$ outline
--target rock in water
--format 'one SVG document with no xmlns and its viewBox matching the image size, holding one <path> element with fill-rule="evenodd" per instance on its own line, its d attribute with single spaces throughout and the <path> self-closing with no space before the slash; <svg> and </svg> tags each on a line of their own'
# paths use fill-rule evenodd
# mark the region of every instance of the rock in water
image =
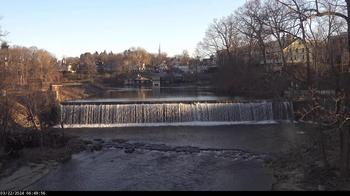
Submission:
<svg viewBox="0 0 350 196">
<path fill-rule="evenodd" d="M 103 147 L 101 146 L 103 145 L 97 144 L 95 145 L 94 145 L 93 149 L 96 151 L 101 151 Z"/>
<path fill-rule="evenodd" d="M 125 151 L 125 153 L 130 154 L 136 151 L 135 150 L 134 148 L 127 148 Z"/>
</svg>

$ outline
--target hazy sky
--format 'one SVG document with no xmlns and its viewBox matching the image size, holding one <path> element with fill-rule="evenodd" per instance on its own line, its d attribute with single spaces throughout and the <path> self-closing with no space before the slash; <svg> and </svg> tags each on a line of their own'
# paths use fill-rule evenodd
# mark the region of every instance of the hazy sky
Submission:
<svg viewBox="0 0 350 196">
<path fill-rule="evenodd" d="M 197 44 L 203 37 L 208 26 L 214 19 L 228 15 L 245 2 L 245 0 L 0 0 L 1 7 L 0 14 L 0 26 L 10 34 L 5 38 L 11 45 L 34 46 L 48 50 L 60 58 L 64 56 L 77 56 L 84 52 L 106 51 L 121 52 L 133 46 L 140 46 L 151 52 L 157 52 L 160 42 L 162 50 L 170 55 L 180 54 L 185 49 L 192 53 L 195 49 Z"/>
</svg>

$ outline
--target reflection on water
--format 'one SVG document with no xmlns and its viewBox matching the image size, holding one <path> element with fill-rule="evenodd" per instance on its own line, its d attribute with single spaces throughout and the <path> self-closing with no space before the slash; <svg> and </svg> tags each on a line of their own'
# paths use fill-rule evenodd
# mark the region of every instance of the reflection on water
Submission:
<svg viewBox="0 0 350 196">
<path fill-rule="evenodd" d="M 185 97 L 183 98 L 190 97 L 214 97 L 215 95 L 215 90 L 211 88 L 199 87 L 167 87 L 165 88 L 117 88 L 108 90 L 103 97 L 104 98 L 135 98 L 139 99 L 160 98 L 164 98 Z"/>
<path fill-rule="evenodd" d="M 214 88 L 203 86 L 205 87 L 189 86 L 181 86 L 179 87 L 173 87 L 153 88 L 141 87 L 139 88 L 135 87 L 113 88 L 106 90 L 104 94 L 93 97 L 89 97 L 88 99 L 78 100 L 69 101 L 64 103 L 99 103 L 97 102 L 106 103 L 142 103 L 146 102 L 148 103 L 153 102 L 162 103 L 176 102 L 176 103 L 181 101 L 185 102 L 206 101 L 211 101 L 211 102 L 227 100 L 237 100 L 241 98 L 235 97 L 220 96 L 216 95 Z"/>
</svg>

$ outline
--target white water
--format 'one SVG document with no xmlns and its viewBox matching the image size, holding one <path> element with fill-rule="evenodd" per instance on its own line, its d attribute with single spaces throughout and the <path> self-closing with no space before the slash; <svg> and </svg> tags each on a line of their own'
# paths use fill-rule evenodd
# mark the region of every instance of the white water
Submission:
<svg viewBox="0 0 350 196">
<path fill-rule="evenodd" d="M 61 118 L 67 128 L 111 127 L 163 126 L 208 126 L 221 125 L 244 124 L 260 124 L 275 123 L 282 120 L 293 120 L 292 113 L 293 108 L 291 104 L 287 102 L 277 103 L 268 102 L 254 103 L 175 103 L 125 104 L 105 104 L 101 103 L 91 104 L 81 104 L 77 103 L 69 105 L 61 105 Z"/>
<path fill-rule="evenodd" d="M 76 124 L 64 125 L 65 128 L 108 128 L 129 127 L 161 127 L 166 126 L 175 127 L 179 127 L 183 126 L 190 127 L 195 126 L 193 127 L 210 126 L 217 126 L 238 125 L 257 125 L 272 124 L 276 124 L 279 122 L 275 121 L 242 121 L 238 122 L 190 122 L 170 123 L 139 123 L 119 124 Z M 54 128 L 60 128 L 59 124 Z"/>
</svg>

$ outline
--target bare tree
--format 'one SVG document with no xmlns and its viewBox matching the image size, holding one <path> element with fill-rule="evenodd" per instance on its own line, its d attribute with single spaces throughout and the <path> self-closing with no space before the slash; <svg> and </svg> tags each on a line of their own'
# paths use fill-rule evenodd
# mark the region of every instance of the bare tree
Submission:
<svg viewBox="0 0 350 196">
<path fill-rule="evenodd" d="M 268 69 L 267 65 L 266 48 L 266 41 L 269 37 L 268 31 L 264 21 L 268 20 L 267 19 L 267 15 L 264 11 L 260 0 L 250 0 L 252 1 L 247 1 L 245 5 L 238 10 L 235 15 L 235 20 L 239 22 L 238 30 L 243 34 L 250 39 L 256 40 L 260 50 L 263 61 L 264 67 Z M 251 41 L 248 42 L 251 43 Z"/>
<path fill-rule="evenodd" d="M 0 39 L 1 43 L 0 54 L 0 104 L 0 124 L 1 128 L 0 133 L 0 147 L 4 147 L 6 138 L 7 138 L 8 132 L 8 128 L 10 119 L 10 115 L 12 107 L 12 101 L 9 100 L 8 93 L 9 86 L 10 82 L 10 78 L 7 76 L 8 70 L 8 60 L 9 46 L 2 38 L 8 33 L 6 33 L 1 30 L 1 25 L 0 27 Z"/>
<path fill-rule="evenodd" d="M 4 41 L 3 38 L 4 37 L 9 34 L 8 33 L 8 32 L 2 30 L 0 25 L 0 41 L 3 42 Z M 3 17 L 0 17 L 0 21 L 2 18 Z"/>
<path fill-rule="evenodd" d="M 22 97 L 22 103 L 25 107 L 27 112 L 27 116 L 28 120 L 31 122 L 33 128 L 40 133 L 40 147 L 42 148 L 44 145 L 44 133 L 51 124 L 51 123 L 50 114 L 52 111 L 52 107 L 56 107 L 55 102 L 54 96 L 53 95 L 49 93 L 37 92 L 31 92 L 26 95 Z"/>
<path fill-rule="evenodd" d="M 180 64 L 184 65 L 188 65 L 191 59 L 189 54 L 187 50 L 184 50 L 180 58 Z"/>
<path fill-rule="evenodd" d="M 1 126 L 0 133 L 0 148 L 3 147 L 4 147 L 6 138 L 7 138 L 10 132 L 9 128 L 10 124 L 11 114 L 13 107 L 13 99 L 6 94 L 1 94 L 0 97 L 0 128 Z M 6 91 L 3 91 L 3 93 L 6 93 Z"/>
<path fill-rule="evenodd" d="M 86 74 L 87 78 L 90 79 L 94 79 L 96 72 L 96 63 L 95 59 L 91 53 L 85 53 L 80 56 L 80 65 L 79 70 L 84 74 Z"/>
<path fill-rule="evenodd" d="M 349 175 L 350 169 L 350 116 L 347 108 L 346 101 L 346 97 L 344 92 L 338 92 L 335 96 L 325 98 L 329 100 L 327 103 L 333 103 L 333 107 L 330 107 L 320 101 L 326 97 L 321 96 L 317 91 L 317 89 L 310 89 L 309 92 L 312 99 L 311 103 L 301 111 L 301 120 L 310 119 L 315 122 L 318 129 L 319 133 L 318 139 L 323 161 L 325 166 L 329 165 L 326 150 L 326 140 L 324 130 L 336 129 L 339 136 L 339 163 L 341 171 L 341 175 L 344 177 Z"/>
<path fill-rule="evenodd" d="M 50 84 L 59 81 L 59 77 L 58 66 L 57 61 L 51 54 L 44 50 L 39 50 L 32 48 L 19 47 L 15 46 L 7 49 L 6 62 L 7 63 L 6 76 L 11 81 L 8 86 L 12 89 L 26 89 L 37 90 L 46 87 L 46 91 Z"/>
<path fill-rule="evenodd" d="M 127 56 L 128 61 L 130 62 L 132 66 L 136 66 L 132 69 L 144 70 L 146 67 L 146 66 L 150 64 L 151 60 L 151 56 L 145 49 L 138 47 L 140 48 L 131 48 L 128 53 Z"/>
<path fill-rule="evenodd" d="M 293 21 L 290 26 L 288 31 L 284 31 L 287 33 L 292 36 L 296 39 L 300 40 L 303 45 L 305 49 L 304 54 L 306 56 L 307 78 L 307 84 L 308 86 L 312 86 L 311 64 L 310 53 L 310 40 L 308 40 L 307 33 L 307 29 L 306 24 L 307 20 L 310 16 L 310 4 L 311 3 L 306 0 L 276 0 L 288 8 L 289 10 L 290 19 Z"/>
<path fill-rule="evenodd" d="M 124 51 L 123 65 L 124 69 L 128 72 L 132 71 L 141 70 L 144 68 L 145 68 L 146 64 L 150 64 L 151 60 L 151 55 L 147 53 L 147 52 L 145 49 L 141 48 L 135 48 L 133 47 L 128 50 Z"/>
<path fill-rule="evenodd" d="M 202 42 L 199 43 L 197 48 L 200 54 L 201 52 L 203 56 L 208 56 L 215 55 L 218 51 L 223 52 L 227 56 L 229 60 L 233 58 L 233 54 L 236 52 L 240 44 L 240 40 L 239 38 L 240 34 L 237 28 L 237 22 L 234 17 L 234 15 L 230 15 L 219 20 L 215 19 L 206 32 L 205 36 Z"/>
<path fill-rule="evenodd" d="M 334 77 L 335 81 L 335 88 L 339 89 L 340 87 L 339 66 L 335 65 L 338 57 L 343 53 L 342 49 L 344 48 L 337 42 L 342 38 L 342 34 L 344 25 L 344 21 L 341 20 L 333 15 L 330 15 L 326 17 L 312 17 L 308 18 L 306 25 L 307 25 L 308 31 L 307 35 L 309 40 L 314 40 L 309 43 L 312 48 L 312 60 L 313 68 L 318 78 L 323 76 L 327 72 L 331 73 Z"/>
<path fill-rule="evenodd" d="M 41 84 L 41 88 L 43 88 L 43 87 L 47 90 L 51 84 L 52 84 L 59 81 L 60 80 L 59 76 L 57 59 L 53 57 L 53 55 L 48 52 L 44 50 L 38 50 L 33 53 L 33 59 L 35 66 L 36 64 L 37 72 L 38 76 L 39 74 L 38 80 L 39 80 Z"/>
<path fill-rule="evenodd" d="M 278 44 L 279 54 L 281 58 L 282 62 L 282 68 L 286 68 L 287 64 L 286 57 L 284 53 L 284 48 L 288 46 L 289 45 L 291 40 L 288 38 L 291 37 L 288 33 L 286 33 L 289 26 L 291 26 L 291 20 L 290 20 L 287 8 L 277 1 L 275 0 L 267 0 L 269 1 L 265 1 L 264 8 L 265 14 L 267 15 L 267 19 L 261 22 L 264 22 L 266 26 L 267 25 L 269 29 L 269 33 L 275 38 Z"/>
<path fill-rule="evenodd" d="M 345 21 L 346 21 L 348 31 L 348 44 L 347 42 L 348 48 L 348 55 L 350 56 L 350 30 L 349 32 L 350 26 L 350 1 L 348 0 L 312 0 L 313 4 L 314 2 L 314 7 L 311 7 L 308 11 L 313 14 L 311 15 L 314 16 L 320 17 L 331 16 L 335 16 L 341 18 Z M 348 59 L 348 65 L 350 68 L 350 57 Z"/>
</svg>

